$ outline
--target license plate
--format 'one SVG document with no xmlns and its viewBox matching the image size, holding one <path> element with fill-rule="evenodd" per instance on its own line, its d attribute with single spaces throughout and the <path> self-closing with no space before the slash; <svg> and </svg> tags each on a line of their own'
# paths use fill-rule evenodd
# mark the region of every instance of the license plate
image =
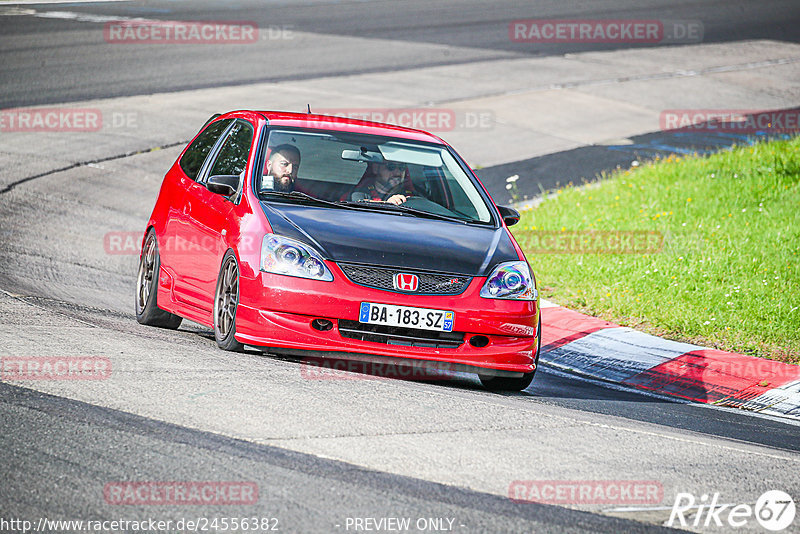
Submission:
<svg viewBox="0 0 800 534">
<path fill-rule="evenodd" d="M 454 321 L 454 312 L 450 311 L 421 308 L 395 305 L 381 304 L 363 302 L 360 306 L 359 323 L 376 324 L 448 332 L 452 332 Z"/>
</svg>

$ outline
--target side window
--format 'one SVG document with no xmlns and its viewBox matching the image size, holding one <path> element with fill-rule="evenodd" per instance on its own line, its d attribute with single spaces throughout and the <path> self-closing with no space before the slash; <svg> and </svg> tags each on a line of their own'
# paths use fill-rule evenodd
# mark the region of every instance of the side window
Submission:
<svg viewBox="0 0 800 534">
<path fill-rule="evenodd" d="M 231 129 L 219 151 L 208 175 L 208 176 L 221 175 L 239 175 L 246 169 L 254 132 L 253 127 L 246 121 L 238 120 Z"/>
<path fill-rule="evenodd" d="M 199 172 L 209 152 L 231 121 L 229 119 L 215 122 L 207 126 L 203 132 L 193 141 L 180 160 L 180 166 L 189 178 L 196 180 Z"/>
</svg>

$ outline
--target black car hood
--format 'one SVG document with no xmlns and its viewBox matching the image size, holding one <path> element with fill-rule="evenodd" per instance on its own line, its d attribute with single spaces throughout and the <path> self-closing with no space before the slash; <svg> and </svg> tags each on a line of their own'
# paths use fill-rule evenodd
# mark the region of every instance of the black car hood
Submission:
<svg viewBox="0 0 800 534">
<path fill-rule="evenodd" d="M 505 229 L 465 224 L 398 214 L 362 210 L 342 209 L 273 202 L 260 202 L 274 233 L 313 245 L 325 258 L 337 262 L 348 262 L 444 272 L 475 276 L 486 276 L 497 263 L 519 260 L 516 251 Z"/>
</svg>

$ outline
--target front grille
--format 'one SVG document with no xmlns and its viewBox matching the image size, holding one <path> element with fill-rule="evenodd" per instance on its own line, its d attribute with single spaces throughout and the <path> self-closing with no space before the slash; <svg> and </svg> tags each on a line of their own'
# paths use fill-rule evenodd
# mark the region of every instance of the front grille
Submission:
<svg viewBox="0 0 800 534">
<path fill-rule="evenodd" d="M 339 319 L 338 328 L 342 337 L 385 344 L 415 347 L 442 348 L 457 348 L 464 342 L 464 332 L 441 332 L 373 324 L 366 324 L 355 321 Z"/>
<path fill-rule="evenodd" d="M 471 281 L 471 277 L 457 274 L 439 273 L 433 273 L 395 268 L 389 268 L 340 263 L 339 266 L 348 278 L 356 284 L 377 289 L 400 292 L 394 288 L 394 275 L 400 273 L 415 274 L 419 279 L 418 290 L 410 293 L 424 295 L 456 295 L 462 293 Z"/>
</svg>

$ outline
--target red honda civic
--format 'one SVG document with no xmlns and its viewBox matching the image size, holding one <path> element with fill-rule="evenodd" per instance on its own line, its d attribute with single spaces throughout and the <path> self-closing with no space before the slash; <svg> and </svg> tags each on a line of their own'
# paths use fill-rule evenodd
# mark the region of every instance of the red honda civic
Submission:
<svg viewBox="0 0 800 534">
<path fill-rule="evenodd" d="M 277 112 L 237 111 L 211 118 L 167 172 L 143 237 L 136 291 L 136 317 L 141 324 L 177 329 L 184 317 L 213 329 L 217 344 L 224 350 L 240 350 L 246 345 L 257 346 L 276 354 L 376 361 L 409 365 L 445 365 L 452 370 L 475 372 L 488 389 L 522 390 L 532 382 L 541 342 L 537 287 L 530 266 L 507 227 L 520 219 L 513 208 L 497 206 L 473 172 L 448 144 L 430 133 L 390 125 L 318 115 Z"/>
</svg>

